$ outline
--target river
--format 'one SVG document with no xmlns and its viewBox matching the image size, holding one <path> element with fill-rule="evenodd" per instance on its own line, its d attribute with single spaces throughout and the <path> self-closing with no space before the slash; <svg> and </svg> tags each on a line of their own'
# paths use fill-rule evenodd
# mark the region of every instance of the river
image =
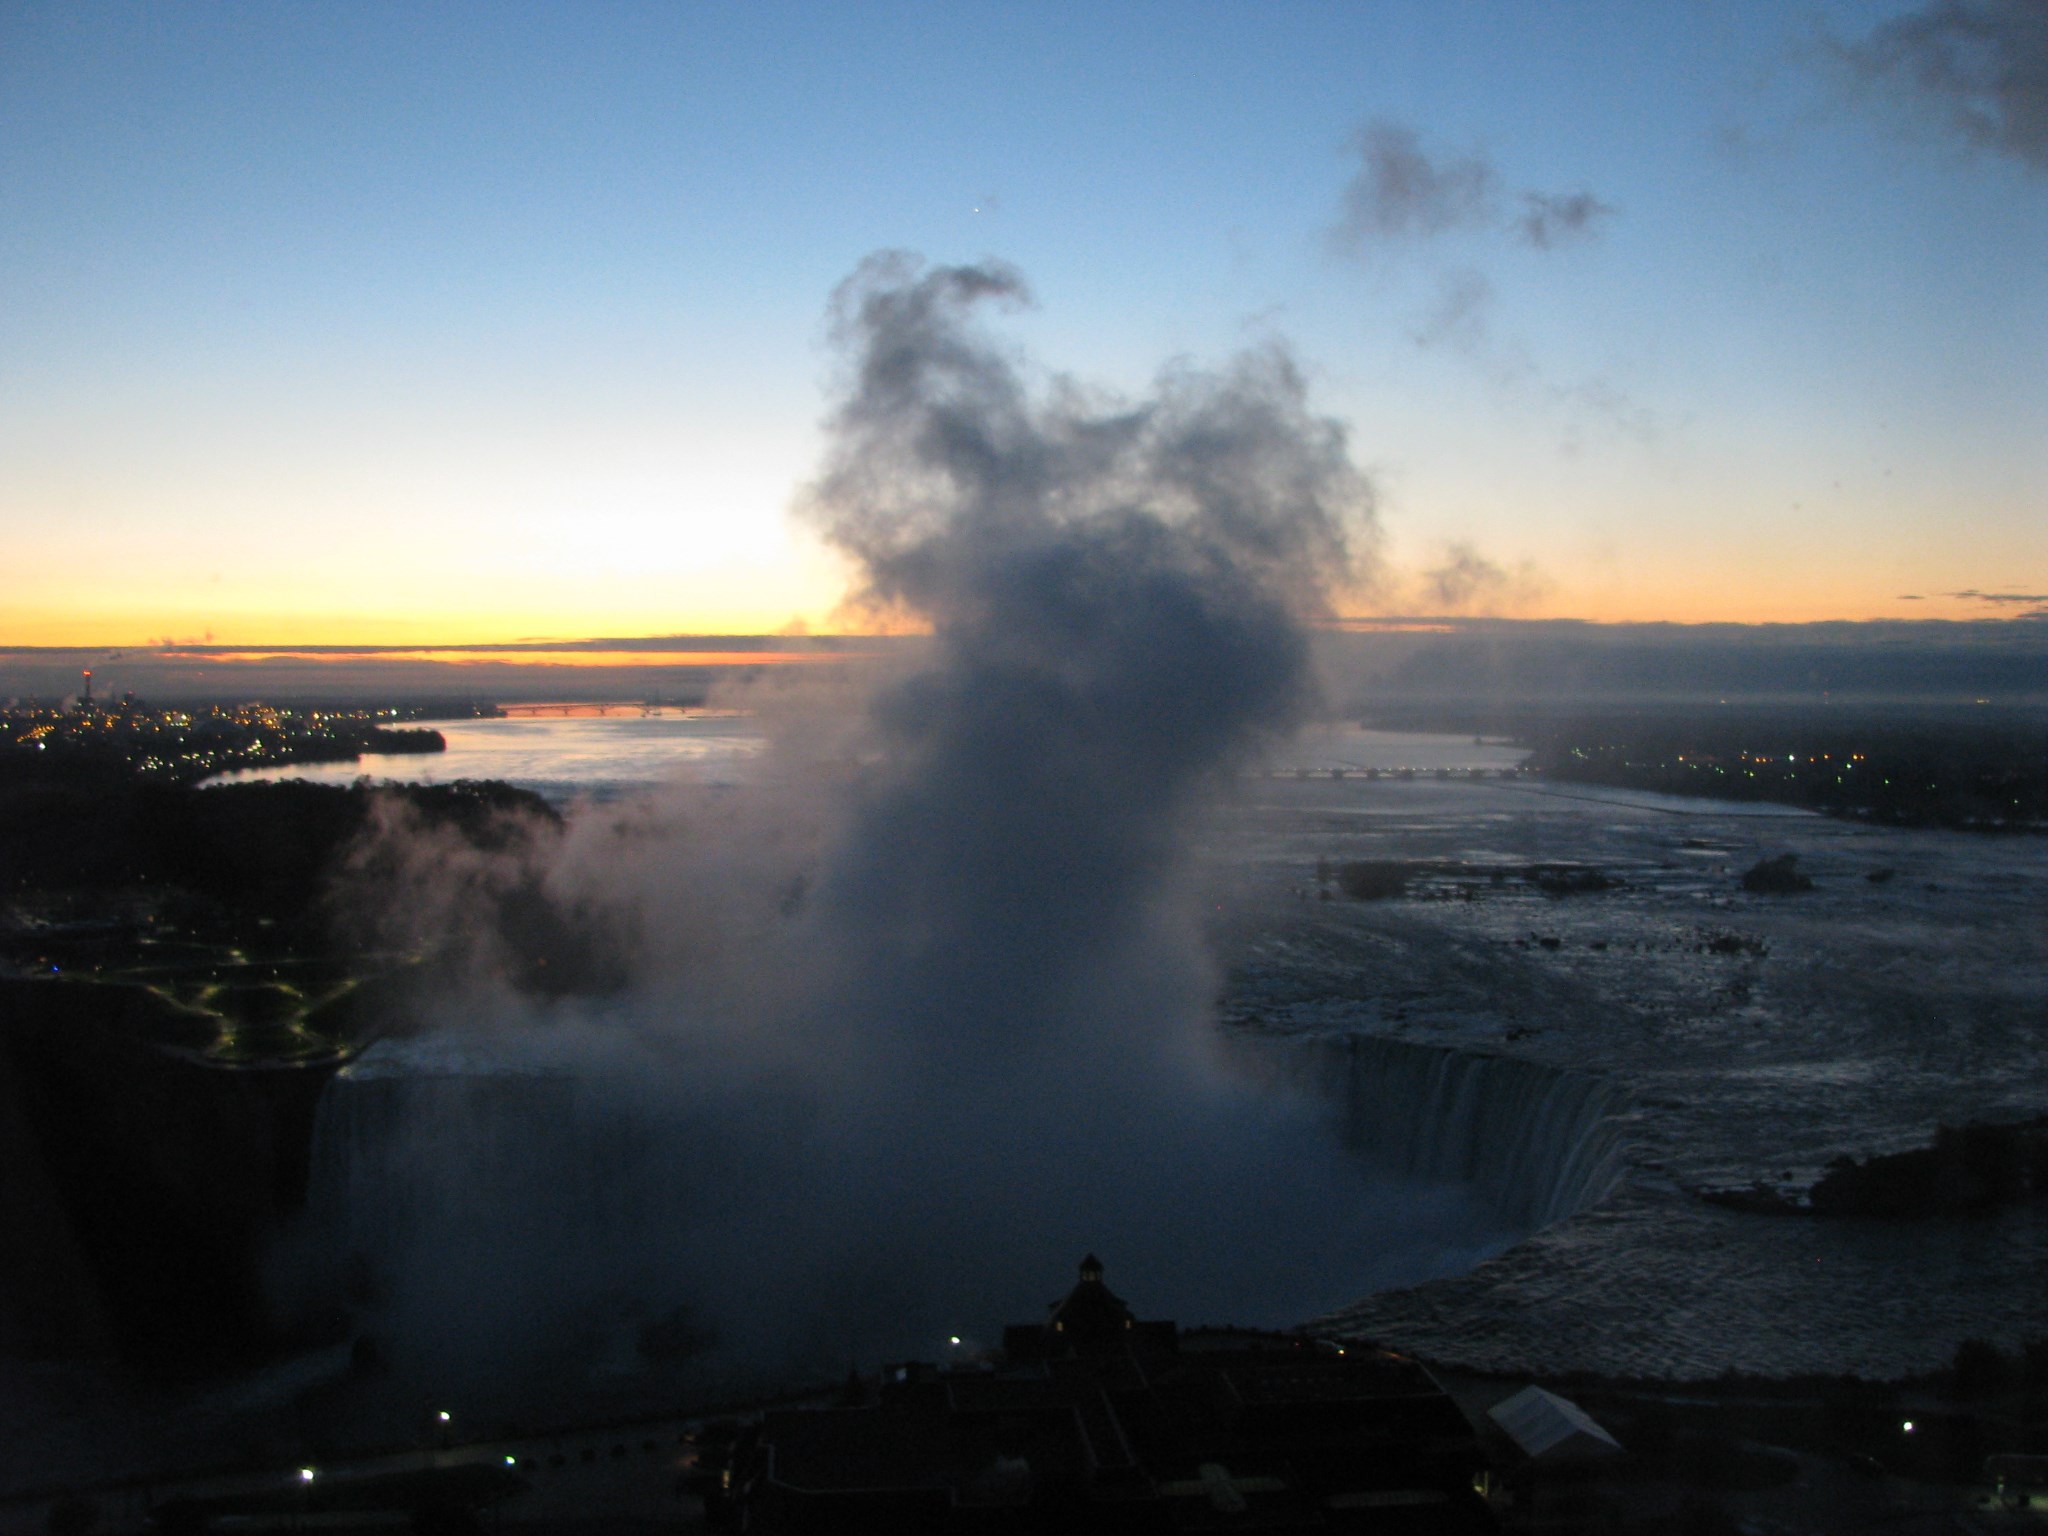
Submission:
<svg viewBox="0 0 2048 1536">
<path fill-rule="evenodd" d="M 609 706 L 563 705 L 561 714 L 532 712 L 504 718 L 420 722 L 442 733 L 448 750 L 431 754 L 365 754 L 360 760 L 241 769 L 218 775 L 209 784 L 294 780 L 346 786 L 366 777 L 374 782 L 444 783 L 459 780 L 500 780 L 560 802 L 579 797 L 607 799 L 636 788 L 679 779 L 735 781 L 767 744 L 756 718 L 739 712 Z M 1499 740 L 1332 725 L 1311 730 L 1279 752 L 1275 763 L 1287 769 L 1431 773 L 1497 769 L 1518 764 L 1527 752 Z"/>
</svg>

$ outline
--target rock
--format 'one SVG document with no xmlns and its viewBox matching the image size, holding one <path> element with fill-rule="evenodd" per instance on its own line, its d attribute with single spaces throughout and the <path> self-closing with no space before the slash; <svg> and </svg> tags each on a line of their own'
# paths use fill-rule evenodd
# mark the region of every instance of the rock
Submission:
<svg viewBox="0 0 2048 1536">
<path fill-rule="evenodd" d="M 1335 871 L 1337 883 L 1347 896 L 1361 900 L 1387 899 L 1405 894 L 1409 880 L 1414 872 L 1414 865 L 1399 861 L 1354 861 L 1339 865 Z"/>
<path fill-rule="evenodd" d="M 1814 882 L 1796 868 L 1798 855 L 1789 852 L 1776 857 L 1761 860 L 1741 875 L 1741 884 L 1747 892 L 1768 894 L 1792 894 L 1812 890 Z"/>
</svg>

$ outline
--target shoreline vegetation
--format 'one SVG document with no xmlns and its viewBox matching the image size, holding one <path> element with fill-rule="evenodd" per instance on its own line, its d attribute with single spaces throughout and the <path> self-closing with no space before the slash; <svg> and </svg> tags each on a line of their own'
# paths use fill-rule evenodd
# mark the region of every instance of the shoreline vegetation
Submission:
<svg viewBox="0 0 2048 1536">
<path fill-rule="evenodd" d="M 1755 1214 L 1836 1218 L 1918 1219 L 1982 1214 L 2048 1195 L 2048 1115 L 2021 1121 L 1938 1126 L 1929 1145 L 1861 1159 L 1842 1154 L 1830 1162 L 1817 1180 L 1804 1190 L 1760 1180 L 1745 1188 L 1700 1190 L 1700 1197 L 1710 1203 Z"/>
</svg>

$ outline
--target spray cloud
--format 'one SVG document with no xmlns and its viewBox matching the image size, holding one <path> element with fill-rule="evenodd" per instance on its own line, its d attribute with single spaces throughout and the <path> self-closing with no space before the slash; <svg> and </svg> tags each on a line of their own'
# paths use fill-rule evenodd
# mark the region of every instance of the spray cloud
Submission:
<svg viewBox="0 0 2048 1536">
<path fill-rule="evenodd" d="M 603 1305 L 641 1318 L 683 1317 L 730 1358 L 838 1365 L 1034 1309 L 1048 1272 L 1097 1247 L 1135 1297 L 1199 1316 L 1280 1323 L 1432 1266 L 1428 1252 L 1385 1253 L 1384 1232 L 1454 1246 L 1470 1218 L 1371 1187 L 1311 1104 L 1253 1090 L 1220 1062 L 1210 1018 L 1217 977 L 1201 936 L 1189 834 L 1231 773 L 1295 727 L 1313 698 L 1307 624 L 1372 551 L 1372 500 L 1338 424 L 1315 416 L 1285 351 L 1269 347 L 1213 371 L 1170 368 L 1143 401 L 1110 400 L 1063 379 L 1039 387 L 978 323 L 978 310 L 1027 302 L 1022 279 L 1000 263 L 938 268 L 895 252 L 867 260 L 836 294 L 832 324 L 846 372 L 827 459 L 801 511 L 857 567 L 856 603 L 930 628 L 918 661 L 831 700 L 760 698 L 771 744 L 743 787 L 666 793 L 572 815 L 544 878 L 554 902 L 633 936 L 629 987 L 608 1001 L 535 1004 L 481 978 L 453 1011 L 488 1020 L 496 1050 L 571 1062 L 585 1145 L 611 1148 L 596 1199 L 583 1165 L 521 1199 L 523 1227 L 554 1224 L 544 1257 L 470 1219 L 461 1248 L 415 1234 L 387 1269 L 437 1279 L 385 1304 L 386 1325 L 503 1358 L 506 1327 L 479 1299 L 515 1270 L 563 1316 Z M 449 1179 L 463 1135 L 411 1103 L 407 1165 Z"/>
</svg>

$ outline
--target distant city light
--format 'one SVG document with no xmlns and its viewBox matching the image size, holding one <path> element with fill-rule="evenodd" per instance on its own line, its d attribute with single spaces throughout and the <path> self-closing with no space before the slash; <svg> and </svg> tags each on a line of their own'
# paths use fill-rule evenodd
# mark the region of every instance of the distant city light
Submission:
<svg viewBox="0 0 2048 1536">
<path fill-rule="evenodd" d="M 442 1410 L 437 1413 L 437 1419 L 441 1422 L 445 1423 L 450 1421 L 451 1416 L 449 1411 Z"/>
<path fill-rule="evenodd" d="M 299 1478 L 302 1483 L 310 1483 L 315 1480 L 316 1473 L 315 1469 L 311 1467 L 301 1467 L 299 1471 Z"/>
<path fill-rule="evenodd" d="M 962 1341 L 960 1336 L 949 1336 L 949 1344 L 956 1347 L 960 1345 Z"/>
<path fill-rule="evenodd" d="M 1902 1431 L 1907 1434 L 1911 1434 L 1915 1432 L 1915 1425 L 1913 1420 L 1907 1420 L 1902 1422 Z"/>
</svg>

